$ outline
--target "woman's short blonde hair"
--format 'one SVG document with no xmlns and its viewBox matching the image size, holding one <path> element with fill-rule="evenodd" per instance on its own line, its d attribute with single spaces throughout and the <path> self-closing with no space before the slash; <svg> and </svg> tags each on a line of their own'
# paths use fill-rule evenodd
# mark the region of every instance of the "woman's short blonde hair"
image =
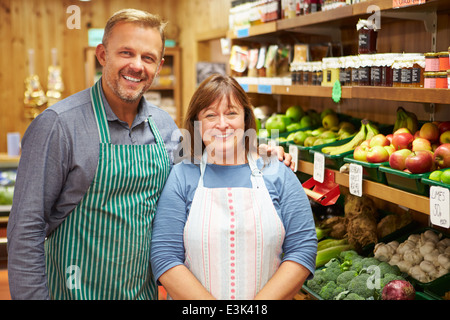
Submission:
<svg viewBox="0 0 450 320">
<path fill-rule="evenodd" d="M 165 46 L 165 35 L 164 30 L 168 22 L 163 22 L 161 18 L 157 15 L 152 14 L 145 11 L 134 9 L 122 9 L 113 14 L 109 19 L 105 27 L 102 42 L 106 49 L 108 40 L 112 32 L 113 28 L 117 23 L 124 22 L 131 23 L 135 23 L 147 28 L 154 28 L 158 30 L 161 36 L 162 44 L 161 60 L 164 56 Z"/>
</svg>

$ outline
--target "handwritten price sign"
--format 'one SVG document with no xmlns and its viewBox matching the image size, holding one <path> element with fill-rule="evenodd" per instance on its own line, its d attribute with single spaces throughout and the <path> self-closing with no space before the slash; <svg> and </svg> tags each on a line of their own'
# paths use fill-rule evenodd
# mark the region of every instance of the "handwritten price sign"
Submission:
<svg viewBox="0 0 450 320">
<path fill-rule="evenodd" d="M 430 220 L 433 225 L 435 225 L 446 228 L 450 228 L 450 189 L 434 186 L 430 186 Z"/>
</svg>

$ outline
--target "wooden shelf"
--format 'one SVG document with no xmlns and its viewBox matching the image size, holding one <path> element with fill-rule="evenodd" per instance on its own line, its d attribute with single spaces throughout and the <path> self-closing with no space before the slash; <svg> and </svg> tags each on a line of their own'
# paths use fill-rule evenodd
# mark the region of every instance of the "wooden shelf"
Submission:
<svg viewBox="0 0 450 320">
<path fill-rule="evenodd" d="M 450 89 L 444 89 L 407 88 L 377 87 L 369 86 L 371 87 L 356 86 L 354 87 L 348 86 L 342 86 L 342 98 L 347 99 L 363 99 L 395 101 L 427 103 L 450 104 Z M 332 87 L 320 86 L 310 86 L 294 85 L 290 86 L 278 85 L 263 85 L 266 89 L 262 91 L 260 85 L 248 85 L 243 88 L 250 93 L 259 93 L 276 94 L 296 96 L 303 96 L 332 98 Z M 270 86 L 269 90 L 266 86 Z"/>
<path fill-rule="evenodd" d="M 384 12 L 387 17 L 395 19 L 417 19 L 417 13 L 422 14 L 433 11 L 441 11 L 450 10 L 450 1 L 445 0 L 429 0 L 424 4 L 398 8 L 393 8 L 393 0 L 371 0 L 330 10 L 317 12 L 288 19 L 282 19 L 256 26 L 252 26 L 247 29 L 238 31 L 230 30 L 226 33 L 230 39 L 241 39 L 264 35 L 282 31 L 297 32 L 301 32 L 309 27 L 323 27 L 328 29 L 338 27 L 342 25 L 349 25 L 356 24 L 359 18 L 368 17 L 367 10 L 369 6 L 376 6 L 381 10 L 382 19 Z M 416 15 L 410 15 L 411 13 Z"/>
<path fill-rule="evenodd" d="M 363 193 L 384 200 L 401 205 L 405 207 L 412 208 L 416 211 L 430 215 L 429 201 L 429 197 L 414 194 L 379 183 L 367 180 L 363 180 Z M 349 187 L 349 175 L 335 170 L 331 170 L 335 172 L 335 182 L 342 186 Z M 313 175 L 314 165 L 313 163 L 300 160 L 298 164 L 298 170 L 307 174 Z"/>
</svg>

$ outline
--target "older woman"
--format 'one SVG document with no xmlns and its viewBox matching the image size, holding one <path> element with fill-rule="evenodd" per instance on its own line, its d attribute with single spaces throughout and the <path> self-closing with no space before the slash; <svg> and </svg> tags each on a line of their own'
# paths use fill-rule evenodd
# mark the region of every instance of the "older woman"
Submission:
<svg viewBox="0 0 450 320">
<path fill-rule="evenodd" d="M 185 124 L 188 134 L 185 138 L 192 152 L 190 159 L 174 166 L 170 174 L 159 200 L 153 227 L 151 254 L 152 269 L 156 278 L 162 284 L 173 299 L 291 299 L 301 287 L 304 281 L 314 275 L 317 241 L 311 208 L 299 181 L 291 170 L 276 159 L 266 164 L 256 152 L 255 118 L 247 95 L 233 78 L 220 75 L 212 75 L 201 84 L 191 99 Z"/>
</svg>

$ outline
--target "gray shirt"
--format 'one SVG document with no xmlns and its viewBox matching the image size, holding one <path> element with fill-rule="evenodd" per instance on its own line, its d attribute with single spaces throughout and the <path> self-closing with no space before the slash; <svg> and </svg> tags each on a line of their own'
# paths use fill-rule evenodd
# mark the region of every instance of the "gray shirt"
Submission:
<svg viewBox="0 0 450 320">
<path fill-rule="evenodd" d="M 77 206 L 89 187 L 96 173 L 99 153 L 99 139 L 98 130 L 90 98 L 90 90 L 86 89 L 63 100 L 42 112 L 29 126 L 22 140 L 22 152 L 17 174 L 13 204 L 10 214 L 7 228 L 8 246 L 8 272 L 11 296 L 14 299 L 48 299 L 47 278 L 45 272 L 44 240 L 68 215 Z M 155 140 L 147 119 L 151 115 L 163 139 L 172 164 L 178 161 L 179 143 L 181 134 L 173 120 L 166 112 L 150 104 L 142 97 L 137 115 L 131 127 L 125 122 L 119 120 L 112 110 L 102 92 L 103 101 L 110 131 L 111 143 L 132 145 L 154 144 Z"/>
</svg>

